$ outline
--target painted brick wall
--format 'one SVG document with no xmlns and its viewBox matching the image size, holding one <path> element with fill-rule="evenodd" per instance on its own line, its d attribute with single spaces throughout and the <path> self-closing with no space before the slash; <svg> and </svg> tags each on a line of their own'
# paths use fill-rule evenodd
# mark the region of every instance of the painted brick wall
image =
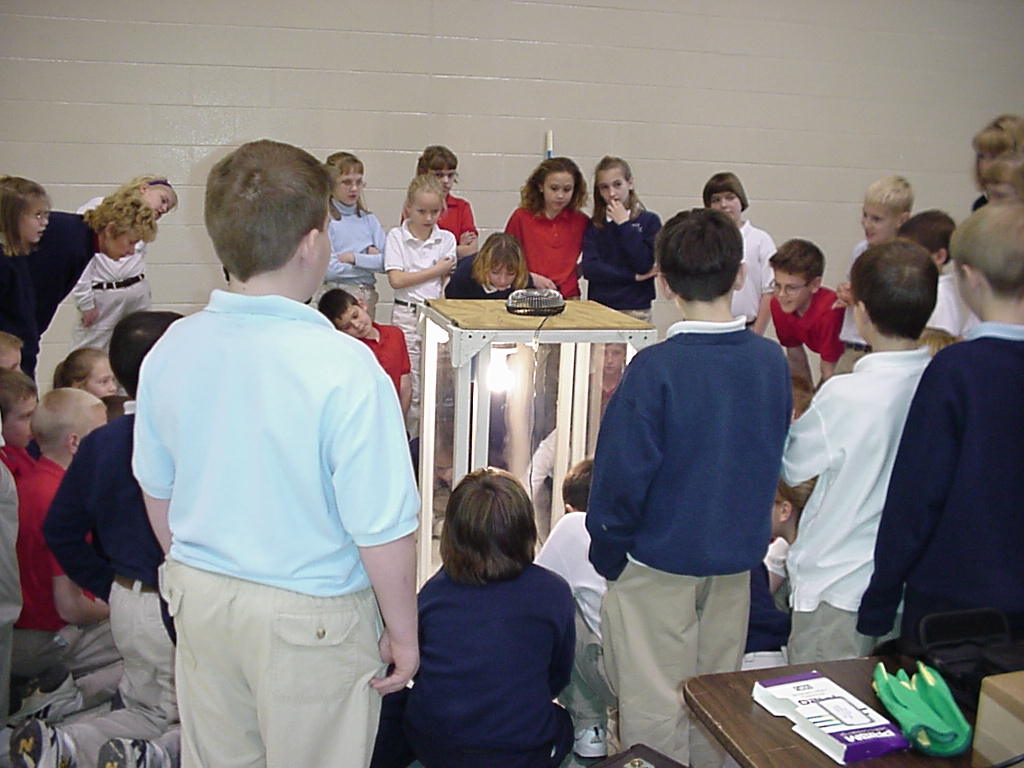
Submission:
<svg viewBox="0 0 1024 768">
<path fill-rule="evenodd" d="M 961 219 L 972 199 L 970 136 L 995 113 L 1024 111 L 1024 60 L 1019 43 L 1024 27 L 1024 4 L 1013 0 L 717 0 L 378 0 L 372 3 L 183 0 L 161 4 L 108 0 L 5 0 L 0 6 L 0 171 L 33 177 L 49 188 L 55 208 L 70 209 L 140 172 L 166 172 L 180 190 L 181 206 L 164 220 L 148 266 L 157 305 L 188 312 L 201 305 L 221 276 L 202 226 L 202 184 L 208 168 L 228 147 L 262 136 L 298 143 L 321 157 L 339 148 L 356 152 L 367 165 L 367 201 L 387 228 L 397 223 L 402 195 L 423 145 L 444 142 L 460 155 L 461 193 L 471 200 L 483 230 L 500 229 L 518 200 L 518 188 L 542 154 L 545 130 L 554 130 L 556 153 L 574 156 L 587 173 L 605 152 L 630 159 L 644 203 L 664 217 L 697 203 L 705 178 L 720 169 L 738 172 L 751 198 L 750 218 L 780 241 L 798 235 L 819 243 L 829 259 L 827 283 L 843 276 L 850 248 L 859 239 L 858 210 L 865 185 L 882 174 L 903 172 L 917 188 L 917 208 L 940 207 Z M 65 305 L 44 340 L 40 382 L 65 353 L 75 310 Z M 673 309 L 662 302 L 656 315 L 661 326 L 672 320 Z"/>
</svg>

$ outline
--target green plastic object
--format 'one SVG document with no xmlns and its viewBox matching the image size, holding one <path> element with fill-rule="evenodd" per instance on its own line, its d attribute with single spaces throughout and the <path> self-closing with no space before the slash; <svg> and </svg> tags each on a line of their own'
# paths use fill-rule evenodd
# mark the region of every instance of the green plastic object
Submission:
<svg viewBox="0 0 1024 768">
<path fill-rule="evenodd" d="M 953 699 L 948 687 L 939 672 L 918 661 L 916 672 L 911 679 L 902 668 L 895 676 L 888 673 L 882 663 L 877 664 L 873 677 L 873 685 L 880 700 L 899 725 L 904 735 L 914 748 L 926 754 L 947 757 L 961 754 L 971 746 L 972 729 Z"/>
</svg>

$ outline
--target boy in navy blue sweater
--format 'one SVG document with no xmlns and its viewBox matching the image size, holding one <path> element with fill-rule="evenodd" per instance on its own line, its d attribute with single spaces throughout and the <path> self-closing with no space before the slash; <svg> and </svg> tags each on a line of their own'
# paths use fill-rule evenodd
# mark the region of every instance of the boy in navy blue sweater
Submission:
<svg viewBox="0 0 1024 768">
<path fill-rule="evenodd" d="M 22 724 L 12 738 L 14 765 L 61 765 L 74 759 L 79 766 L 109 765 L 144 768 L 171 765 L 178 753 L 178 720 L 173 672 L 174 649 L 162 619 L 157 573 L 164 556 L 148 520 L 140 489 L 131 469 L 135 407 L 130 403 L 127 414 L 94 431 L 83 440 L 50 507 L 43 529 L 48 544 L 67 575 L 77 584 L 109 602 L 111 628 L 117 649 L 125 661 L 125 672 L 118 688 L 123 707 L 95 718 L 53 728 L 38 719 Z M 110 349 L 111 367 L 126 390 L 134 399 L 142 360 L 169 325 L 182 316 L 173 312 L 135 312 L 123 318 L 114 329 Z"/>
<path fill-rule="evenodd" d="M 592 539 L 589 559 L 611 583 L 602 610 L 608 676 L 619 698 L 621 742 L 625 744 L 644 743 L 692 766 L 709 765 L 721 760 L 720 752 L 690 727 L 678 690 L 680 683 L 696 674 L 737 669 L 744 650 L 749 604 L 749 571 L 760 563 L 770 532 L 770 517 L 791 410 L 791 392 L 787 364 L 779 346 L 745 329 L 745 319 L 731 315 L 731 292 L 742 284 L 743 239 L 732 221 L 720 211 L 697 209 L 675 215 L 658 236 L 656 256 L 663 286 L 673 294 L 685 320 L 670 327 L 666 341 L 638 352 L 609 404 L 598 439 L 587 527 Z"/>
<path fill-rule="evenodd" d="M 982 322 L 967 332 L 966 340 L 939 351 L 923 374 L 910 407 L 892 473 L 875 546 L 875 571 L 860 604 L 857 628 L 862 634 L 883 635 L 893 629 L 901 596 L 905 600 L 900 636 L 918 640 L 920 619 L 931 613 L 991 606 L 1006 612 L 1015 635 L 1024 637 L 1024 515 L 1020 514 L 1024 490 L 1024 415 L 1019 388 L 1024 377 L 1024 202 L 985 205 L 959 226 L 951 239 L 951 253 L 961 297 Z"/>
</svg>

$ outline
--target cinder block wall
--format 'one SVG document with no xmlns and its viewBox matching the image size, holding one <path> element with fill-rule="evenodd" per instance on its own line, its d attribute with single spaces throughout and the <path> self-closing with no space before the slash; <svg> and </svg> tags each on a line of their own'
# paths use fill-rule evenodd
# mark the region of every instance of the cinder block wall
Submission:
<svg viewBox="0 0 1024 768">
<path fill-rule="evenodd" d="M 543 153 L 545 130 L 554 131 L 556 153 L 574 156 L 588 175 L 603 153 L 619 154 L 632 162 L 643 201 L 664 217 L 696 203 L 707 176 L 725 168 L 739 173 L 752 201 L 749 217 L 779 242 L 797 235 L 817 241 L 829 258 L 827 282 L 840 280 L 859 231 L 859 208 L 864 186 L 882 174 L 902 172 L 915 184 L 918 208 L 941 207 L 961 219 L 973 198 L 970 137 L 998 112 L 1024 112 L 1023 4 L 1015 0 L 860 0 L 559 0 L 377 0 L 373 3 L 180 0 L 162 4 L 107 0 L 5 0 L 0 6 L 0 172 L 25 175 L 46 185 L 57 209 L 71 209 L 140 172 L 167 173 L 179 190 L 182 205 L 163 221 L 147 267 L 157 306 L 193 312 L 221 279 L 202 225 L 202 184 L 210 165 L 230 147 L 254 138 L 270 137 L 299 144 L 321 157 L 340 148 L 356 152 L 367 165 L 367 202 L 387 227 L 397 224 L 403 193 L 420 150 L 428 143 L 446 143 L 460 156 L 461 193 L 470 199 L 483 230 L 500 229 L 518 200 L 518 188 Z M 44 383 L 67 348 L 75 309 L 65 306 L 44 338 L 39 380 Z M 673 308 L 661 302 L 656 317 L 662 327 L 673 319 Z"/>
</svg>

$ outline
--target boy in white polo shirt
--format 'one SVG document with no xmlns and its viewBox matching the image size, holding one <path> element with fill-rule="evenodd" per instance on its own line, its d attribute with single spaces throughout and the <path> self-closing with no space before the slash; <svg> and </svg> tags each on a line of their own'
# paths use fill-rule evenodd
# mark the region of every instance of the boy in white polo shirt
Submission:
<svg viewBox="0 0 1024 768">
<path fill-rule="evenodd" d="M 322 281 L 331 252 L 327 235 L 328 173 L 312 156 L 296 147 L 264 140 L 244 145 L 212 167 L 206 186 L 205 221 L 216 251 L 229 274 L 228 291 L 214 290 L 207 309 L 175 323 L 146 357 L 139 384 L 133 464 L 157 538 L 169 553 L 162 574 L 162 589 L 177 629 L 176 681 L 182 724 L 182 765 L 365 765 L 369 762 L 379 714 L 379 694 L 401 689 L 418 667 L 413 534 L 417 526 L 418 502 L 395 389 L 364 344 L 336 330 L 316 309 L 303 304 Z"/>
<path fill-rule="evenodd" d="M 856 633 L 857 610 L 872 573 L 874 545 L 889 478 L 909 406 L 919 380 L 930 359 L 930 350 L 918 347 L 917 340 L 934 307 L 939 273 L 926 250 L 909 241 L 897 241 L 870 248 L 854 263 L 851 274 L 852 307 L 859 330 L 874 351 L 856 362 L 852 374 L 830 378 L 815 396 L 809 409 L 791 426 L 783 459 L 783 480 L 791 486 L 817 476 L 818 482 L 804 509 L 795 543 L 790 547 L 787 565 L 791 582 L 792 630 L 788 647 L 790 664 L 855 657 L 869 653 L 876 639 Z"/>
</svg>

